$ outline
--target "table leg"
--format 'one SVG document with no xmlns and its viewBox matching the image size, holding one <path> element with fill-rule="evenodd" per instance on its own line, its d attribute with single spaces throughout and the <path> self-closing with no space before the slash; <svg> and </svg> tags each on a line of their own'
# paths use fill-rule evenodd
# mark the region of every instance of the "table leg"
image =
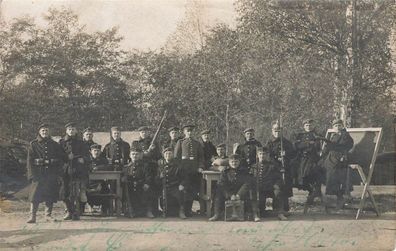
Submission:
<svg viewBox="0 0 396 251">
<path fill-rule="evenodd" d="M 121 210 L 122 204 L 121 206 L 122 202 L 121 204 L 122 197 L 121 180 L 119 177 L 117 180 L 116 190 L 117 188 L 116 195 L 117 193 L 116 206 L 116 213 L 118 217 L 121 216 Z"/>
<path fill-rule="evenodd" d="M 207 209 L 207 217 L 211 217 L 212 200 L 212 194 L 211 189 L 212 179 L 208 177 L 207 176 L 206 183 L 206 193 L 208 198 L 209 198 L 206 202 L 207 207 L 206 211 Z"/>
</svg>

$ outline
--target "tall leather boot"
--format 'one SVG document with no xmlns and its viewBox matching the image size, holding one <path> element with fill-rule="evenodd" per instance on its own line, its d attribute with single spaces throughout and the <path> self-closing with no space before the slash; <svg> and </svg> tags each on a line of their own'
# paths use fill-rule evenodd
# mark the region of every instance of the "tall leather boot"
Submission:
<svg viewBox="0 0 396 251">
<path fill-rule="evenodd" d="M 45 202 L 45 217 L 46 221 L 55 221 L 57 220 L 52 217 L 53 203 L 51 202 Z"/>
<path fill-rule="evenodd" d="M 259 222 L 261 220 L 258 212 L 258 205 L 257 201 L 252 201 L 252 210 L 254 222 Z"/>
<path fill-rule="evenodd" d="M 220 202 L 216 200 L 215 202 L 214 209 L 214 214 L 210 219 L 209 217 L 209 221 L 217 221 L 219 219 L 220 213 Z"/>
<path fill-rule="evenodd" d="M 66 207 L 66 213 L 63 219 L 64 220 L 71 220 L 72 218 L 73 208 L 72 210 L 71 202 L 69 200 L 65 200 L 64 202 Z"/>
<path fill-rule="evenodd" d="M 184 219 L 186 219 L 187 218 L 184 212 L 184 207 L 182 206 L 180 206 L 179 213 L 179 218 Z"/>
<path fill-rule="evenodd" d="M 36 216 L 38 208 L 39 203 L 33 202 L 30 205 L 30 217 L 27 222 L 28 223 L 36 223 Z"/>
</svg>

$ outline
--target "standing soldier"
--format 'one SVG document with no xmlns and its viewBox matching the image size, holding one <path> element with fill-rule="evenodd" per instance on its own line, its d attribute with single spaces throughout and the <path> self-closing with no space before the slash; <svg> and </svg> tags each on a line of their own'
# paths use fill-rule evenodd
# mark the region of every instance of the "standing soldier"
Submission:
<svg viewBox="0 0 396 251">
<path fill-rule="evenodd" d="M 49 126 L 46 124 L 39 125 L 37 138 L 31 142 L 28 151 L 27 163 L 28 175 L 28 179 L 31 183 L 29 198 L 30 204 L 30 218 L 27 223 L 36 223 L 36 215 L 38 208 L 40 202 L 45 202 L 45 215 L 47 220 L 53 220 L 52 213 L 53 203 L 58 200 L 60 183 L 63 163 L 67 162 L 67 157 L 61 146 L 51 139 L 49 131 Z"/>
<path fill-rule="evenodd" d="M 341 119 L 337 119 L 333 121 L 333 128 L 335 131 L 335 133 L 331 135 L 330 141 L 326 141 L 323 151 L 324 160 L 323 165 L 326 170 L 326 195 L 333 195 L 337 196 L 337 209 L 341 209 L 343 207 L 344 203 L 343 197 L 344 193 L 350 189 L 347 184 L 348 152 L 353 146 L 354 142 L 352 138 L 345 128 Z"/>
<path fill-rule="evenodd" d="M 179 161 L 174 159 L 173 154 L 173 148 L 169 147 L 164 149 L 163 154 L 163 158 L 159 160 L 158 165 L 158 170 L 156 178 L 157 186 L 161 187 L 162 193 L 161 197 L 162 201 L 162 205 L 163 215 L 166 216 L 168 212 L 169 201 L 172 199 L 176 199 L 179 209 L 179 217 L 182 219 L 186 219 L 184 208 L 184 197 L 187 180 Z"/>
<path fill-rule="evenodd" d="M 80 202 L 85 203 L 87 202 L 86 191 L 89 175 L 89 166 L 90 156 L 89 149 L 83 141 L 77 138 L 77 130 L 74 123 L 69 123 L 65 125 L 66 130 L 66 134 L 59 142 L 62 147 L 68 156 L 68 162 L 65 166 L 63 179 L 64 187 L 64 201 L 66 206 L 67 212 L 63 220 L 79 220 L 80 214 Z"/>
<path fill-rule="evenodd" d="M 257 201 L 257 197 L 259 203 L 253 203 L 253 214 L 256 210 L 257 213 L 257 207 L 258 205 L 260 213 L 264 213 L 265 209 L 266 199 L 269 197 L 273 198 L 273 206 L 274 210 L 278 211 L 278 218 L 281 220 L 288 220 L 284 215 L 283 196 L 283 184 L 282 175 L 281 171 L 282 167 L 279 161 L 272 158 L 271 155 L 267 148 L 259 147 L 257 149 L 258 161 L 253 167 L 250 171 L 254 179 L 253 184 L 252 195 L 253 201 Z M 256 213 L 255 221 L 260 221 Z"/>
<path fill-rule="evenodd" d="M 256 163 L 256 157 L 257 159 L 256 152 L 256 148 L 258 147 L 262 147 L 262 144 L 254 138 L 254 133 L 255 133 L 254 129 L 250 128 L 248 128 L 244 130 L 245 143 L 238 145 L 237 149 L 236 149 L 235 153 L 240 155 L 241 157 L 241 164 L 245 166 L 246 166 L 249 170 L 252 165 Z"/>
<path fill-rule="evenodd" d="M 152 171 L 147 163 L 144 162 L 142 158 L 143 152 L 138 148 L 132 145 L 131 149 L 130 156 L 131 161 L 125 167 L 123 171 L 123 181 L 126 182 L 128 191 L 126 193 L 129 198 L 126 198 L 128 202 L 129 212 L 133 213 L 128 217 L 133 217 L 143 211 L 148 218 L 154 218 L 152 211 L 152 205 L 153 195 L 152 191 L 153 181 Z"/>
<path fill-rule="evenodd" d="M 168 129 L 169 134 L 169 138 L 168 139 L 163 146 L 163 149 L 170 147 L 171 148 L 174 150 L 178 140 L 182 138 L 179 135 L 179 128 L 175 127 L 172 127 Z"/>
<path fill-rule="evenodd" d="M 216 150 L 216 148 L 210 140 L 209 135 L 210 137 L 210 132 L 209 130 L 205 130 L 201 132 L 201 144 L 203 149 L 204 157 L 204 170 L 210 169 L 213 158 L 217 155 Z"/>
<path fill-rule="evenodd" d="M 188 182 L 188 187 L 186 187 L 185 210 L 186 215 L 190 217 L 191 216 L 193 200 L 197 200 L 200 201 L 200 212 L 203 212 L 204 206 L 199 197 L 201 173 L 203 171 L 204 165 L 203 150 L 200 143 L 196 140 L 191 137 L 192 131 L 195 126 L 191 125 L 185 125 L 182 129 L 185 137 L 177 142 L 174 152 L 174 155 L 177 160 L 181 161 L 182 168 L 186 175 Z"/>
<path fill-rule="evenodd" d="M 152 143 L 153 139 L 150 134 L 150 130 L 148 126 L 143 126 L 138 128 L 139 134 L 139 139 L 132 142 L 130 146 L 139 149 L 141 149 L 143 156 L 142 155 L 143 160 L 147 165 L 152 172 L 151 174 L 154 178 L 157 173 L 157 163 L 161 156 L 161 150 L 157 142 Z M 159 194 L 159 190 L 156 186 L 156 184 L 153 184 L 152 191 L 155 194 L 152 197 L 152 207 L 154 214 L 158 214 L 158 198 L 157 200 Z"/>
<path fill-rule="evenodd" d="M 307 205 L 311 205 L 313 202 L 315 197 L 321 197 L 321 181 L 322 179 L 320 170 L 317 163 L 320 157 L 319 154 L 321 146 L 318 136 L 315 132 L 312 119 L 307 119 L 303 121 L 304 132 L 299 133 L 295 135 L 294 146 L 297 152 L 296 163 L 294 167 L 295 171 L 293 179 L 294 179 L 293 184 L 299 189 L 306 190 L 310 193 L 307 198 Z"/>
<path fill-rule="evenodd" d="M 229 157 L 229 166 L 224 169 L 221 173 L 220 179 L 217 188 L 214 206 L 214 215 L 208 221 L 217 221 L 220 217 L 221 209 L 224 204 L 226 200 L 230 200 L 235 201 L 244 200 L 248 197 L 251 183 L 251 179 L 245 167 L 241 166 L 241 163 L 239 155 L 234 154 Z M 231 220 L 236 220 L 237 218 L 235 210 L 237 209 L 233 208 L 233 212 Z"/>
<path fill-rule="evenodd" d="M 272 126 L 272 135 L 267 143 L 267 147 L 269 151 L 271 158 L 278 162 L 278 164 L 282 167 L 281 171 L 283 172 L 283 184 L 284 182 L 283 191 L 283 200 L 284 198 L 283 204 L 284 208 L 283 208 L 285 212 L 289 212 L 290 209 L 289 204 L 289 198 L 293 196 L 293 192 L 292 189 L 293 185 L 292 178 L 292 172 L 291 161 L 295 156 L 295 152 L 292 143 L 283 136 L 283 131 L 278 122 L 275 122 Z"/>
<path fill-rule="evenodd" d="M 128 163 L 130 152 L 130 147 L 128 143 L 122 140 L 121 136 L 121 132 L 120 128 L 115 126 L 116 127 L 111 127 L 111 132 L 110 143 L 106 144 L 103 151 L 104 156 L 107 158 L 109 165 L 111 165 L 114 171 L 121 171 L 124 165 Z"/>
<path fill-rule="evenodd" d="M 93 132 L 92 128 L 88 127 L 83 130 L 83 140 L 86 145 L 87 143 L 88 148 L 89 148 L 94 144 L 96 143 L 93 140 Z"/>
</svg>

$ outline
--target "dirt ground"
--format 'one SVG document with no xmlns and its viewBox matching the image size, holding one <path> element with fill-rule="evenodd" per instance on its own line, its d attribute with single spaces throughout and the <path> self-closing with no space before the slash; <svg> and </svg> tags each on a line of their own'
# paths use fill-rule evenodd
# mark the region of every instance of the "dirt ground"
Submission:
<svg viewBox="0 0 396 251">
<path fill-rule="evenodd" d="M 28 214 L 28 203 L 20 200 L 0 200 L 0 250 L 173 250 L 349 250 L 394 250 L 396 233 L 396 213 L 388 208 L 394 208 L 394 200 L 390 200 L 391 205 L 385 206 L 384 200 L 377 196 L 382 213 L 378 218 L 373 212 L 365 211 L 359 220 L 354 220 L 356 211 L 352 210 L 344 210 L 327 215 L 320 205 L 311 208 L 307 215 L 303 214 L 301 201 L 305 195 L 297 193 L 292 202 L 292 214 L 287 221 L 278 221 L 276 217 L 270 214 L 259 223 L 249 222 L 208 222 L 205 217 L 195 216 L 187 220 L 181 220 L 177 218 L 157 218 L 153 220 L 141 218 L 133 219 L 110 217 L 101 217 L 88 214 L 82 217 L 81 221 L 73 221 L 45 222 L 41 206 L 37 224 L 25 224 Z M 62 203 L 57 203 L 54 212 L 56 218 L 61 219 L 63 214 L 63 207 Z"/>
</svg>

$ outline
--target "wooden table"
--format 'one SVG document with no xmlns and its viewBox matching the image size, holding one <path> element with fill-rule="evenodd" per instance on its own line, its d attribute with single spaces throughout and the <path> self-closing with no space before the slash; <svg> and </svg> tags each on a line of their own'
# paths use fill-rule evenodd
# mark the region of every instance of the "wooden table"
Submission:
<svg viewBox="0 0 396 251">
<path fill-rule="evenodd" d="M 206 195 L 200 197 L 206 201 L 206 213 L 207 217 L 211 217 L 211 211 L 213 198 L 212 197 L 212 181 L 219 181 L 221 172 L 219 171 L 214 171 L 208 170 L 206 171 L 202 171 L 202 173 L 203 181 L 206 181 L 206 192 L 205 190 L 205 186 L 204 182 L 201 185 L 201 193 Z"/>
<path fill-rule="evenodd" d="M 89 180 L 115 180 L 116 182 L 116 196 L 117 194 L 116 203 L 116 210 L 117 216 L 121 216 L 121 212 L 122 202 L 121 203 L 122 197 L 121 178 L 121 171 L 94 171 L 89 174 Z"/>
</svg>

